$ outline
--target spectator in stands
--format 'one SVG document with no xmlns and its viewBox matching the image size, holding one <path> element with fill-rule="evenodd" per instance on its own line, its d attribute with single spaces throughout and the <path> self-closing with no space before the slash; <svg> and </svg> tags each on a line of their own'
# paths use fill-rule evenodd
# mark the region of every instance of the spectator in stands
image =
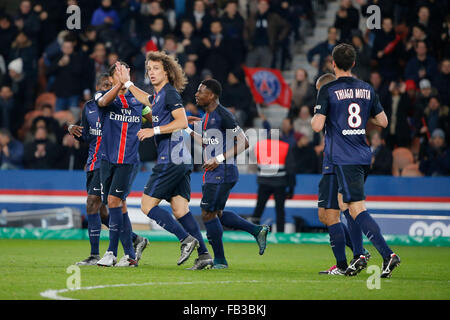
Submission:
<svg viewBox="0 0 450 320">
<path fill-rule="evenodd" d="M 185 63 L 187 59 L 184 53 L 182 52 L 182 48 L 178 48 L 178 44 L 177 39 L 174 35 L 170 34 L 166 36 L 165 35 L 164 42 L 163 51 L 164 51 L 170 56 L 177 60 L 182 67 Z"/>
<path fill-rule="evenodd" d="M 23 69 L 24 74 L 28 81 L 32 82 L 36 79 L 37 65 L 37 49 L 25 32 L 19 32 L 16 38 L 11 45 L 11 47 L 8 61 L 11 61 L 20 58 L 23 64 Z"/>
<path fill-rule="evenodd" d="M 229 52 L 227 48 L 227 43 L 223 36 L 222 31 L 222 26 L 220 20 L 213 20 L 210 24 L 210 31 L 208 35 L 202 39 L 203 47 L 203 56 L 204 62 L 203 67 L 208 69 L 212 72 L 213 78 L 217 79 L 221 83 L 225 83 L 229 70 L 230 66 L 229 66 L 227 53 Z"/>
<path fill-rule="evenodd" d="M 293 127 L 292 120 L 288 118 L 284 118 L 282 122 L 281 130 L 279 139 L 289 144 L 290 145 L 295 145 L 296 142 L 294 134 L 295 134 Z"/>
<path fill-rule="evenodd" d="M 13 138 L 9 130 L 2 128 L 0 130 L 0 170 L 4 170 L 19 169 L 23 167 L 23 161 L 24 149 L 23 144 L 19 141 Z"/>
<path fill-rule="evenodd" d="M 418 94 L 416 106 L 416 115 L 418 111 L 421 115 L 425 109 L 428 105 L 430 97 L 437 94 L 437 90 L 436 89 L 432 87 L 431 82 L 427 79 L 422 79 L 419 83 L 420 93 Z"/>
<path fill-rule="evenodd" d="M 194 26 L 190 20 L 183 20 L 181 23 L 181 37 L 179 43 L 182 45 L 184 54 L 186 55 L 188 60 L 193 61 L 197 64 L 197 67 L 201 67 L 198 54 L 200 50 L 202 44 L 201 42 L 201 38 L 194 34 Z"/>
<path fill-rule="evenodd" d="M 368 82 L 370 78 L 370 74 L 371 66 L 370 67 L 371 59 L 371 50 L 369 46 L 365 43 L 361 35 L 353 35 L 352 39 L 352 43 L 356 50 L 357 54 L 354 68 L 352 69 L 352 73 L 357 77 L 362 80 Z"/>
<path fill-rule="evenodd" d="M 446 58 L 448 59 L 444 59 L 441 63 L 440 71 L 436 78 L 435 83 L 435 85 L 438 91 L 444 105 L 450 105 L 450 92 L 449 87 L 450 89 L 450 58 Z"/>
<path fill-rule="evenodd" d="M 228 73 L 227 80 L 223 87 L 223 92 L 221 101 L 235 116 L 238 123 L 241 127 L 246 127 L 247 124 L 252 125 L 253 117 L 255 112 L 254 108 L 253 98 L 251 93 L 245 82 L 243 71 L 239 68 L 237 68 Z"/>
<path fill-rule="evenodd" d="M 23 32 L 28 36 L 32 42 L 37 42 L 39 34 L 41 28 L 39 16 L 34 12 L 32 10 L 32 4 L 30 0 L 22 0 L 20 4 L 19 11 L 14 20 L 15 25 L 19 31 L 19 32 Z"/>
<path fill-rule="evenodd" d="M 94 26 L 88 26 L 85 31 L 85 32 L 80 35 L 81 49 L 82 51 L 88 55 L 92 54 L 97 43 L 97 34 L 96 30 Z"/>
<path fill-rule="evenodd" d="M 0 55 L 4 57 L 4 59 L 8 59 L 9 58 L 9 54 L 11 47 L 12 42 L 14 41 L 17 35 L 17 30 L 16 26 L 12 23 L 11 18 L 7 15 L 0 15 L 0 43 L 2 44 L 0 47 Z"/>
<path fill-rule="evenodd" d="M 422 127 L 420 130 L 421 134 L 433 133 L 435 129 L 442 129 L 444 132 L 447 139 L 448 140 L 450 130 L 449 111 L 449 107 L 447 106 L 441 105 L 440 98 L 437 96 L 431 96 L 428 105 L 424 111 L 423 115 L 419 121 L 422 123 Z"/>
<path fill-rule="evenodd" d="M 56 111 L 69 110 L 69 108 L 77 119 L 80 112 L 79 107 L 80 95 L 82 91 L 82 86 L 88 85 L 86 83 L 82 84 L 83 82 L 84 61 L 82 57 L 74 51 L 74 43 L 70 41 L 65 40 L 62 46 L 62 52 L 54 62 L 47 70 L 48 75 L 55 75 L 55 80 L 53 85 L 53 89 L 57 98 L 55 107 Z M 90 83 L 88 87 L 90 88 Z"/>
<path fill-rule="evenodd" d="M 84 170 L 85 161 L 84 161 L 87 157 L 87 152 L 86 147 L 81 146 L 79 141 L 77 141 L 71 134 L 67 134 L 63 136 L 61 152 L 60 157 L 58 160 L 58 165 L 59 169 L 70 170 Z"/>
<path fill-rule="evenodd" d="M 351 40 L 352 32 L 358 30 L 359 26 L 359 12 L 353 5 L 351 0 L 340 0 L 340 6 L 337 13 L 334 25 L 340 32 L 340 42 L 350 42 Z"/>
<path fill-rule="evenodd" d="M 18 58 L 11 61 L 8 66 L 8 74 L 7 78 L 4 83 L 11 88 L 13 93 L 15 102 L 15 106 L 17 107 L 16 112 L 20 114 L 18 118 L 22 119 L 23 114 L 27 112 L 31 108 L 33 98 L 32 83 L 24 76 L 22 58 Z"/>
<path fill-rule="evenodd" d="M 371 163 L 370 174 L 379 175 L 392 175 L 392 166 L 393 160 L 392 151 L 386 147 L 385 142 L 382 138 L 380 132 L 377 130 L 373 130 L 370 134 L 370 145 L 372 153 L 372 159 Z"/>
<path fill-rule="evenodd" d="M 54 143 L 49 140 L 47 134 L 47 130 L 43 127 L 38 127 L 35 132 L 33 141 L 24 144 L 24 167 L 27 169 L 56 169 L 57 165 L 60 155 L 60 147 Z"/>
<path fill-rule="evenodd" d="M 1 128 L 10 129 L 12 120 L 13 112 L 15 108 L 13 93 L 10 87 L 8 86 L 2 86 L 0 89 L 0 126 Z"/>
<path fill-rule="evenodd" d="M 378 71 L 372 71 L 370 75 L 369 83 L 371 84 L 375 91 L 378 95 L 381 105 L 384 107 L 389 103 L 390 96 L 389 89 L 389 84 L 388 82 L 384 82 L 381 75 Z"/>
<path fill-rule="evenodd" d="M 227 46 L 228 51 L 227 55 L 229 59 L 230 64 L 234 66 L 239 66 L 244 62 L 245 56 L 245 46 L 243 37 L 244 31 L 245 22 L 242 16 L 238 11 L 238 6 L 237 1 L 233 0 L 232 1 L 228 1 L 225 5 L 224 11 L 220 19 L 223 29 L 223 33 Z"/>
<path fill-rule="evenodd" d="M 430 42 L 428 41 L 424 26 L 420 24 L 417 24 L 412 27 L 412 31 L 411 36 L 406 43 L 405 46 L 406 55 L 407 61 L 412 58 L 416 55 L 416 47 L 419 41 L 423 41 L 427 43 L 427 47 L 430 47 Z"/>
<path fill-rule="evenodd" d="M 401 41 L 394 46 L 393 45 L 396 41 L 396 35 L 393 26 L 392 18 L 386 16 L 382 21 L 382 29 L 376 31 L 372 51 L 372 58 L 377 66 L 379 72 L 384 80 L 389 82 L 398 80 L 400 65 L 399 65 L 402 49 Z"/>
<path fill-rule="evenodd" d="M 62 141 L 63 137 L 67 131 L 62 127 L 61 126 L 58 120 L 54 118 L 54 114 L 53 107 L 49 104 L 44 104 L 41 106 L 41 110 L 42 114 L 39 118 L 41 118 L 45 121 L 47 130 L 48 130 L 48 135 L 54 134 L 57 141 L 59 145 Z"/>
<path fill-rule="evenodd" d="M 89 77 L 90 83 L 89 88 L 95 89 L 95 81 L 102 73 L 107 73 L 110 65 L 107 60 L 107 53 L 106 48 L 104 43 L 97 42 L 94 47 L 93 52 L 89 56 L 89 62 L 88 60 L 89 65 L 88 70 L 91 70 Z"/>
<path fill-rule="evenodd" d="M 187 78 L 188 82 L 185 88 L 181 94 L 182 99 L 186 103 L 195 103 L 195 94 L 201 81 L 200 77 L 197 73 L 197 69 L 195 64 L 194 61 L 187 61 L 184 66 L 184 71 Z"/>
<path fill-rule="evenodd" d="M 277 14 L 277 13 L 269 11 L 270 5 L 268 0 L 259 0 L 257 6 L 258 11 L 247 20 L 246 29 L 245 33 L 248 47 L 247 64 L 248 67 L 263 67 L 270 68 L 274 62 L 273 57 L 278 48 L 278 44 L 282 43 L 288 36 L 290 31 L 290 26 L 288 22 Z"/>
<path fill-rule="evenodd" d="M 447 148 L 446 143 L 445 135 L 444 131 L 438 128 L 434 130 L 429 143 L 422 159 L 420 162 L 419 169 L 424 175 L 429 176 L 450 176 L 450 149 Z"/>
<path fill-rule="evenodd" d="M 301 107 L 299 111 L 298 116 L 293 122 L 293 126 L 294 130 L 296 133 L 300 133 L 305 136 L 308 140 L 310 142 L 314 141 L 313 140 L 314 133 L 311 126 L 311 118 L 310 107 L 306 105 L 305 105 Z"/>
<path fill-rule="evenodd" d="M 414 110 L 411 110 L 411 104 L 408 96 L 406 93 L 406 84 L 403 82 L 391 82 L 389 89 L 391 94 L 391 98 L 388 104 L 384 106 L 385 111 L 388 118 L 388 124 L 385 135 L 388 146 L 392 147 L 409 147 L 411 143 L 411 131 L 408 118 L 409 114 L 414 114 Z"/>
<path fill-rule="evenodd" d="M 162 50 L 162 49 L 164 45 L 164 23 L 163 19 L 159 18 L 157 18 L 153 20 L 153 21 L 150 25 L 150 35 L 146 34 L 145 36 L 147 37 L 146 46 L 147 52 L 150 51 L 157 51 Z"/>
<path fill-rule="evenodd" d="M 314 149 L 311 145 L 311 140 L 305 135 L 296 131 L 295 136 L 295 144 L 291 145 L 288 154 L 288 162 L 293 164 L 293 172 L 296 174 L 311 174 L 318 173 L 318 164 L 319 162 L 316 153 Z"/>
<path fill-rule="evenodd" d="M 294 81 L 290 85 L 293 94 L 292 99 L 292 103 L 293 103 L 292 107 L 299 109 L 301 106 L 306 105 L 312 107 L 315 105 L 316 93 L 314 86 L 310 83 L 308 78 L 308 74 L 306 70 L 302 68 L 298 68 L 295 73 L 295 77 Z"/>
<path fill-rule="evenodd" d="M 427 44 L 423 41 L 418 41 L 415 48 L 416 52 L 416 56 L 410 59 L 407 64 L 405 70 L 405 79 L 411 79 L 415 81 L 418 86 L 420 81 L 420 80 L 426 78 L 430 80 L 433 83 L 436 79 L 438 72 L 437 68 L 437 64 L 435 58 L 427 54 Z"/>
<path fill-rule="evenodd" d="M 334 48 L 338 43 L 337 38 L 338 32 L 335 27 L 328 27 L 328 33 L 327 40 L 318 44 L 307 52 L 307 59 L 309 63 L 320 70 L 322 69 L 324 63 L 326 58 L 331 55 Z M 319 61 L 312 59 L 317 55 L 319 55 Z"/>
<path fill-rule="evenodd" d="M 417 19 L 416 23 L 422 25 L 428 37 L 432 39 L 431 48 L 437 44 L 439 40 L 439 37 L 441 33 L 440 19 L 435 15 L 435 19 L 430 20 L 430 10 L 428 6 L 424 5 L 420 6 L 417 14 Z"/>
<path fill-rule="evenodd" d="M 100 26 L 108 28 L 113 28 L 114 30 L 118 30 L 120 26 L 120 18 L 116 10 L 112 6 L 112 0 L 101 0 L 101 5 L 98 9 L 94 11 L 91 21 L 91 25 L 96 26 Z"/>
<path fill-rule="evenodd" d="M 205 2 L 202 0 L 195 0 L 194 3 L 193 11 L 185 16 L 185 18 L 190 20 L 193 24 L 195 32 L 198 36 L 202 38 L 206 36 L 209 32 L 210 28 L 210 24 L 212 20 L 212 18 L 206 9 Z"/>
</svg>

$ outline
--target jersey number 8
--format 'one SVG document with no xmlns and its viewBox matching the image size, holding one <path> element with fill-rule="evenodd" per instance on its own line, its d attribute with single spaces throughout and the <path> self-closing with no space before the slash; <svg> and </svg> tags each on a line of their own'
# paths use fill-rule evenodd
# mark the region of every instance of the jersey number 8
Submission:
<svg viewBox="0 0 450 320">
<path fill-rule="evenodd" d="M 359 114 L 361 110 L 359 105 L 356 103 L 351 103 L 348 108 L 349 115 L 348 119 L 348 123 L 351 128 L 356 128 L 360 126 L 362 122 L 362 120 Z"/>
</svg>

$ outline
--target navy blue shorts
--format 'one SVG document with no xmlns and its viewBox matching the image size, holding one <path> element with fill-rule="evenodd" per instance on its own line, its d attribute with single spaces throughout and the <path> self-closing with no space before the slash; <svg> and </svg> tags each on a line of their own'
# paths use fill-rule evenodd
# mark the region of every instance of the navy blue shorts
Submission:
<svg viewBox="0 0 450 320">
<path fill-rule="evenodd" d="M 190 195 L 191 191 L 190 184 L 190 175 L 192 171 L 192 165 L 188 164 L 179 164 L 170 163 L 166 164 L 157 164 L 153 169 L 153 171 L 144 189 L 144 194 L 157 199 L 164 199 L 169 202 L 171 198 L 179 195 L 190 201 Z"/>
<path fill-rule="evenodd" d="M 355 202 L 365 200 L 364 185 L 367 178 L 370 167 L 369 165 L 336 165 L 335 170 L 338 182 L 338 192 L 343 195 L 343 202 L 346 203 Z"/>
<path fill-rule="evenodd" d="M 319 183 L 319 188 L 318 207 L 328 209 L 334 209 L 339 210 L 338 195 L 338 185 L 337 178 L 335 174 L 323 174 L 321 179 Z"/>
<path fill-rule="evenodd" d="M 103 203 L 107 204 L 108 194 L 119 198 L 125 200 L 129 194 L 131 190 L 132 184 L 137 174 L 139 166 L 134 164 L 116 164 L 108 162 L 109 161 L 102 160 L 100 166 L 100 175 L 102 191 L 102 197 Z"/>
<path fill-rule="evenodd" d="M 86 172 L 86 190 L 88 195 L 92 195 L 96 196 L 101 197 L 101 188 L 100 173 L 100 169 L 94 169 L 96 170 Z"/>
<path fill-rule="evenodd" d="M 208 212 L 222 211 L 224 209 L 230 193 L 236 182 L 231 183 L 225 183 L 217 184 L 207 183 L 203 184 L 202 189 L 202 197 L 200 207 L 204 210 Z"/>
</svg>

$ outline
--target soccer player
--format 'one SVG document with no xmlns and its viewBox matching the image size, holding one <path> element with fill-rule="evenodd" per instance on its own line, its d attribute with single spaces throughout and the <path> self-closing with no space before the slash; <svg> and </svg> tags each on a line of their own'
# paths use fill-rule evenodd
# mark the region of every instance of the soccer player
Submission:
<svg viewBox="0 0 450 320">
<path fill-rule="evenodd" d="M 387 244 L 381 233 L 379 226 L 367 211 L 365 204 L 364 184 L 370 165 L 372 156 L 370 148 L 366 143 L 365 128 L 369 118 L 376 125 L 385 128 L 388 123 L 386 115 L 373 88 L 366 83 L 351 76 L 351 70 L 355 64 L 356 52 L 352 46 L 347 44 L 340 44 L 334 48 L 332 53 L 333 61 L 333 66 L 337 79 L 321 87 L 318 95 L 315 115 L 312 121 L 312 127 L 315 132 L 320 132 L 325 125 L 329 143 L 325 152 L 330 157 L 330 161 L 334 166 L 340 195 L 338 195 L 339 202 L 348 204 L 350 214 L 383 258 L 383 263 L 381 277 L 390 277 L 392 272 L 400 263 L 400 259 Z M 338 251 L 345 253 L 345 240 L 333 244 L 339 247 Z M 360 268 L 364 263 L 362 258 L 353 267 Z M 346 258 L 342 256 L 341 261 Z"/>
<path fill-rule="evenodd" d="M 102 139 L 101 143 L 102 155 L 100 166 L 100 173 L 101 191 L 104 203 L 108 205 L 110 217 L 109 222 L 109 247 L 102 259 L 98 260 L 97 265 L 103 266 L 134 267 L 138 265 L 132 242 L 132 231 L 125 200 L 131 189 L 132 183 L 137 173 L 139 158 L 138 151 L 139 141 L 136 134 L 141 129 L 142 116 L 145 112 L 144 106 L 136 100 L 120 81 L 117 69 L 122 65 L 129 67 L 123 62 L 118 62 L 110 67 L 109 74 L 113 87 L 109 90 L 100 90 L 94 95 L 94 100 L 98 107 L 102 131 Z M 125 253 L 122 259 L 117 263 L 117 254 L 119 239 L 121 242 Z"/>
<path fill-rule="evenodd" d="M 102 222 L 107 228 L 109 224 L 109 216 L 106 206 L 101 202 L 100 167 L 102 133 L 100 115 L 97 105 L 93 100 L 88 100 L 85 105 L 82 113 L 81 126 L 74 125 L 70 125 L 68 130 L 77 140 L 87 142 L 89 145 L 88 159 L 86 165 L 86 187 L 88 195 L 86 203 L 87 216 L 88 220 L 88 232 L 91 249 L 91 253 L 89 257 L 77 263 L 77 265 L 96 265 L 100 259 L 99 252 L 99 243 L 101 227 Z M 137 260 L 139 260 L 148 243 L 148 240 L 133 233 L 133 243 L 136 254 Z M 112 84 L 109 78 L 109 74 L 106 73 L 99 76 L 96 86 L 97 91 L 103 90 L 104 91 L 111 89 Z"/>
<path fill-rule="evenodd" d="M 207 237 L 214 251 L 214 269 L 229 268 L 225 257 L 222 238 L 223 230 L 222 225 L 231 228 L 246 231 L 254 236 L 259 246 L 259 255 L 263 254 L 266 247 L 266 240 L 269 229 L 267 225 L 260 226 L 249 222 L 233 212 L 224 210 L 228 198 L 231 190 L 238 180 L 238 169 L 234 162 L 237 155 L 246 150 L 249 145 L 246 135 L 238 125 L 234 117 L 219 101 L 222 90 L 220 83 L 216 79 L 203 80 L 195 95 L 197 104 L 206 111 L 201 121 L 202 131 L 201 136 L 189 128 L 185 130 L 199 143 L 203 143 L 204 151 L 204 169 L 201 206 L 202 212 L 202 218 L 207 231 Z"/>
<path fill-rule="evenodd" d="M 338 198 L 338 187 L 335 172 L 328 153 L 324 153 L 322 172 L 322 177 L 319 186 L 318 213 L 319 220 L 327 226 L 330 236 L 330 243 L 337 262 L 334 266 L 325 271 L 320 271 L 319 274 L 344 275 L 343 269 L 350 275 L 356 275 L 368 264 L 363 262 L 369 260 L 370 254 L 362 246 L 363 241 L 361 230 L 351 217 L 348 210 L 348 206 L 344 203 L 342 208 L 339 207 Z M 337 79 L 334 74 L 328 73 L 320 76 L 316 83 L 316 89 L 319 91 L 322 86 Z M 345 255 L 345 246 L 335 244 L 344 242 L 354 253 L 354 257 L 349 266 L 347 264 L 347 260 L 342 260 Z M 340 211 L 344 212 L 347 221 L 348 227 L 340 221 Z M 326 131 L 325 134 L 325 149 L 326 151 L 330 142 Z M 365 259 L 357 270 L 354 266 L 358 259 Z M 344 254 L 342 257 L 342 248 L 344 248 Z"/>
<path fill-rule="evenodd" d="M 181 254 L 177 264 L 182 265 L 197 247 L 199 255 L 194 264 L 196 270 L 210 268 L 213 262 L 202 237 L 199 226 L 189 209 L 190 193 L 190 175 L 192 171 L 192 160 L 189 151 L 183 147 L 182 130 L 188 126 L 186 114 L 179 94 L 185 87 L 187 80 L 180 65 L 170 56 L 162 52 L 148 52 L 146 59 L 146 73 L 155 89 L 155 94 L 151 96 L 137 87 L 130 80 L 129 75 L 123 67 L 121 79 L 125 85 L 138 100 L 146 104 L 150 103 L 152 107 L 152 118 L 153 128 L 141 129 L 137 134 L 141 141 L 154 135 L 157 149 L 157 162 L 144 190 L 141 202 L 141 210 L 150 218 L 154 220 L 162 227 L 176 236 L 181 243 Z M 158 205 L 164 199 L 169 202 L 173 213 L 177 220 L 173 219 L 171 214 Z"/>
</svg>

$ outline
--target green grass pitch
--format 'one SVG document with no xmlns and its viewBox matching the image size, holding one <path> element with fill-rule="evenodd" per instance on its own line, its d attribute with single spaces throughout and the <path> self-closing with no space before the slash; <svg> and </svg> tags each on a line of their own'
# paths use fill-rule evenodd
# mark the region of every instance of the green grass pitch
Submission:
<svg viewBox="0 0 450 320">
<path fill-rule="evenodd" d="M 116 268 L 80 267 L 81 289 L 63 292 L 57 291 L 60 297 L 76 299 L 165 299 L 173 300 L 182 299 L 233 299 L 280 299 L 284 300 L 299 299 L 450 299 L 450 247 L 420 247 L 398 246 L 393 248 L 402 259 L 402 263 L 390 279 L 380 279 L 380 289 L 368 289 L 367 280 L 371 275 L 364 270 L 356 277 L 319 276 L 318 271 L 326 269 L 334 263 L 330 247 L 326 245 L 286 244 L 269 244 L 263 257 L 258 255 L 256 243 L 225 243 L 225 249 L 230 268 L 226 270 L 212 270 L 190 271 L 185 269 L 193 264 L 193 257 L 182 266 L 177 266 L 176 262 L 179 256 L 179 244 L 175 242 L 152 242 L 145 252 L 138 268 Z M 89 241 L 63 240 L 0 240 L 0 299 L 46 299 L 39 294 L 48 290 L 61 290 L 66 288 L 67 279 L 72 275 L 66 272 L 69 266 L 86 257 L 89 249 Z M 368 266 L 374 265 L 380 266 L 382 261 L 374 248 L 368 245 L 367 249 L 373 254 Z M 102 240 L 100 249 L 102 253 L 107 249 L 107 242 Z M 119 259 L 122 253 L 119 249 Z"/>
</svg>

